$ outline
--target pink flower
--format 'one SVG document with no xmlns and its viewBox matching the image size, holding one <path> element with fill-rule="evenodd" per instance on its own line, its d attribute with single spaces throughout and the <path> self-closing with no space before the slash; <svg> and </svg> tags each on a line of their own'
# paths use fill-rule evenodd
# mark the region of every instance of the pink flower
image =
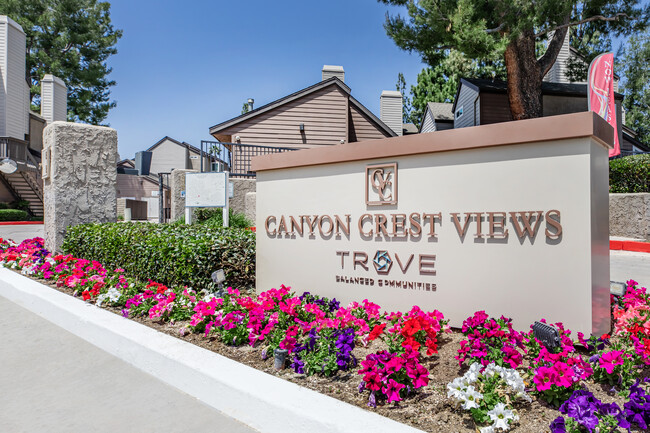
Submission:
<svg viewBox="0 0 650 433">
<path fill-rule="evenodd" d="M 599 363 L 600 367 L 605 369 L 608 374 L 612 374 L 614 370 L 615 366 L 624 364 L 622 357 L 623 352 L 619 351 L 611 351 L 603 354 L 599 359 Z"/>
<path fill-rule="evenodd" d="M 388 385 L 382 388 L 382 392 L 386 395 L 388 399 L 388 403 L 395 401 L 397 402 L 401 400 L 399 393 L 401 389 L 402 389 L 406 386 L 397 382 L 392 379 L 389 379 L 387 384 Z"/>
<path fill-rule="evenodd" d="M 556 377 L 556 385 L 568 388 L 573 385 L 573 378 L 574 372 L 572 368 L 563 362 L 556 362 L 553 366 Z"/>
<path fill-rule="evenodd" d="M 557 381 L 556 375 L 554 369 L 549 367 L 540 367 L 537 372 L 533 380 L 537 386 L 537 391 L 544 391 L 550 389 L 551 385 L 556 383 Z"/>
</svg>

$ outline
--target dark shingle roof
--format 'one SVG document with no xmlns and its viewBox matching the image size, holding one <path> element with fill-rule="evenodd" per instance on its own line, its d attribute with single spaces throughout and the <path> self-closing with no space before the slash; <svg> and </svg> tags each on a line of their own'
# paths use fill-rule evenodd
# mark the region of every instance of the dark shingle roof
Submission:
<svg viewBox="0 0 650 433">
<path fill-rule="evenodd" d="M 542 82 L 542 93 L 546 95 L 571 96 L 587 96 L 587 84 L 568 83 Z M 461 82 L 465 81 L 482 92 L 495 93 L 507 93 L 507 83 L 503 81 L 495 80 L 468 78 L 462 78 Z M 615 99 L 623 99 L 623 95 L 615 92 Z"/>
<path fill-rule="evenodd" d="M 435 120 L 454 120 L 454 116 L 452 111 L 453 103 L 448 103 L 428 102 L 427 105 L 429 110 L 432 114 Z"/>
</svg>

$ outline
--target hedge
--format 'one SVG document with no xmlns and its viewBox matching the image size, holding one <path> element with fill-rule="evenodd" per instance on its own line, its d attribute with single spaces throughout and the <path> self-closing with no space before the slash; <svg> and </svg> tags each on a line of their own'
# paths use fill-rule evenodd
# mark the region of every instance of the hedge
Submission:
<svg viewBox="0 0 650 433">
<path fill-rule="evenodd" d="M 26 211 L 15 209 L 0 209 L 0 221 L 23 221 L 29 219 Z"/>
<path fill-rule="evenodd" d="M 68 228 L 62 247 L 64 253 L 91 260 L 95 260 L 107 267 L 122 268 L 130 275 L 144 281 L 149 279 L 168 285 L 187 285 L 196 289 L 215 288 L 210 276 L 215 270 L 223 268 L 226 275 L 226 285 L 238 288 L 252 288 L 255 284 L 255 234 L 248 230 L 217 228 L 199 225 L 133 223 L 108 223 L 104 224 L 84 224 Z"/>
<path fill-rule="evenodd" d="M 217 227 L 223 227 L 223 210 L 220 208 L 199 208 L 195 210 L 194 216 L 197 223 L 206 224 Z M 243 213 L 236 213 L 231 208 L 229 211 L 229 227 L 234 228 L 245 228 L 252 227 L 253 223 L 249 220 L 246 217 Z"/>
<path fill-rule="evenodd" d="M 610 180 L 610 193 L 645 193 L 650 192 L 650 154 L 642 154 L 640 155 L 634 155 L 615 159 L 610 161 L 610 168 L 609 172 Z"/>
</svg>

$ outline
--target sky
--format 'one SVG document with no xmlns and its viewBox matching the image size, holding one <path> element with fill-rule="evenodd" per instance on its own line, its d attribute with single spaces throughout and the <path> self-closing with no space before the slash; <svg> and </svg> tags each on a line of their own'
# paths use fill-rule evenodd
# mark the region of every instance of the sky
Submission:
<svg viewBox="0 0 650 433">
<path fill-rule="evenodd" d="M 118 53 L 107 61 L 113 70 L 109 77 L 117 82 L 110 95 L 118 103 L 105 121 L 118 132 L 120 158 L 133 158 L 135 152 L 146 149 L 166 135 L 199 147 L 201 140 L 213 139 L 208 133 L 209 127 L 240 115 L 243 102 L 254 97 L 256 108 L 320 81 L 323 64 L 344 66 L 346 84 L 351 87 L 353 96 L 374 113 L 379 115 L 379 98 L 382 90 L 394 90 L 399 72 L 404 73 L 407 83 L 415 83 L 418 74 L 424 66 L 418 55 L 401 51 L 386 34 L 383 25 L 386 13 L 399 11 L 373 0 L 330 0 L 326 2 L 309 0 L 247 1 L 112 0 L 111 22 L 124 33 L 117 45 Z"/>
</svg>

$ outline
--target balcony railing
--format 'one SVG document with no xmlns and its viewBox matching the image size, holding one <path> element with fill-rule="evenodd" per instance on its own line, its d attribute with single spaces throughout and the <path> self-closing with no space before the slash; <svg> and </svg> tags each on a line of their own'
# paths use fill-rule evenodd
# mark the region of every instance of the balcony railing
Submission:
<svg viewBox="0 0 650 433">
<path fill-rule="evenodd" d="M 201 148 L 202 156 L 201 161 L 201 172 L 218 171 L 229 171 L 230 177 L 243 178 L 253 178 L 257 175 L 251 169 L 251 159 L 255 156 L 299 150 L 299 148 L 278 147 L 255 145 L 236 143 L 226 143 L 215 141 L 201 141 Z M 210 167 L 205 167 L 203 161 L 208 160 L 212 162 Z"/>
<path fill-rule="evenodd" d="M 10 137 L 0 137 L 0 159 L 9 158 L 13 160 L 17 163 L 19 171 L 39 173 L 39 163 L 36 157 L 33 156 L 26 141 L 21 140 Z"/>
</svg>

